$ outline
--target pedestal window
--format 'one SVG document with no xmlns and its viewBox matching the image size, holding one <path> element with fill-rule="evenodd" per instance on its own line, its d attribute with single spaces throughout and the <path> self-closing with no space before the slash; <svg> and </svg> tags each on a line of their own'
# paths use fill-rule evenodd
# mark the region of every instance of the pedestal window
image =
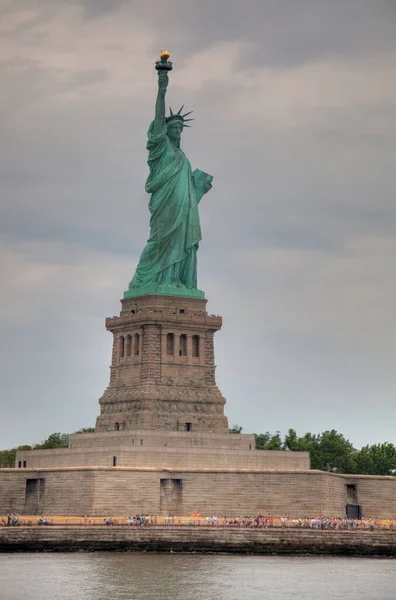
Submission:
<svg viewBox="0 0 396 600">
<path fill-rule="evenodd" d="M 200 338 L 198 335 L 194 335 L 192 338 L 192 357 L 194 358 L 198 358 L 200 354 L 199 355 L 200 342 Z"/>
<path fill-rule="evenodd" d="M 132 337 L 131 335 L 127 335 L 126 342 L 126 353 L 127 357 L 129 357 L 131 356 L 132 348 Z"/>
<path fill-rule="evenodd" d="M 174 338 L 175 338 L 174 334 L 168 332 L 166 340 L 167 355 L 172 356 L 174 355 Z"/>
<path fill-rule="evenodd" d="M 187 356 L 187 335 L 183 334 L 180 335 L 179 356 Z"/>
<path fill-rule="evenodd" d="M 134 334 L 133 355 L 138 356 L 140 352 L 139 348 L 140 344 L 140 337 L 138 333 Z"/>
</svg>

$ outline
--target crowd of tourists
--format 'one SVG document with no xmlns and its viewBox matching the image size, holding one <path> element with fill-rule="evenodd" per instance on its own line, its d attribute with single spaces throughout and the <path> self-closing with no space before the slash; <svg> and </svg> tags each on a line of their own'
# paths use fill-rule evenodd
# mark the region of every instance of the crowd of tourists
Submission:
<svg viewBox="0 0 396 600">
<path fill-rule="evenodd" d="M 143 526 L 151 524 L 154 524 L 154 517 L 146 514 L 138 514 L 134 516 L 128 515 L 127 518 L 127 524 L 135 526 Z M 115 526 L 121 524 L 125 524 L 124 520 L 121 522 L 117 519 L 111 517 L 107 517 L 103 519 L 103 523 L 108 526 Z M 87 517 L 85 517 L 85 524 L 90 524 L 93 522 Z"/>
<path fill-rule="evenodd" d="M 48 526 L 53 524 L 53 522 L 52 520 L 47 518 L 43 516 L 41 516 L 37 521 L 38 525 L 41 526 Z"/>
<path fill-rule="evenodd" d="M 128 515 L 127 519 L 128 525 L 143 526 L 154 524 L 155 524 L 155 518 L 147 514 L 138 514 L 134 516 Z"/>
<path fill-rule="evenodd" d="M 320 530 L 355 530 L 360 529 L 371 530 L 388 529 L 392 530 L 396 529 L 396 524 L 393 520 L 387 521 L 383 521 L 376 519 L 354 519 L 350 518 L 315 516 L 311 518 L 305 518 L 291 519 L 287 516 L 283 516 L 276 518 L 270 515 L 260 515 L 256 517 L 244 517 L 240 519 L 241 526 L 265 528 L 278 527 L 285 529 L 290 527 L 294 528 Z M 240 521 L 238 517 L 233 523 Z"/>
<path fill-rule="evenodd" d="M 214 527 L 251 528 L 263 529 L 272 528 L 293 528 L 319 530 L 396 530 L 396 521 L 391 520 L 367 519 L 353 519 L 349 518 L 316 516 L 311 518 L 305 518 L 291 519 L 287 516 L 275 517 L 271 515 L 243 516 L 230 517 L 224 516 L 213 516 L 202 517 L 199 513 L 195 513 L 190 518 L 174 516 L 160 517 L 144 514 L 138 514 L 134 516 L 128 515 L 126 521 L 128 525 L 137 527 L 151 525 Z M 109 525 L 125 524 L 125 520 L 120 521 L 112 521 Z"/>
<path fill-rule="evenodd" d="M 19 514 L 14 512 L 9 512 L 1 521 L 1 526 L 15 526 L 20 525 L 22 521 L 20 516 Z"/>
<path fill-rule="evenodd" d="M 319 530 L 396 530 L 396 521 L 392 520 L 366 519 L 353 519 L 349 518 L 316 516 L 311 518 L 305 518 L 291 519 L 287 516 L 275 517 L 271 515 L 260 515 L 254 516 L 222 517 L 212 516 L 201 519 L 196 517 L 189 524 L 198 526 L 225 527 L 256 528 L 262 529 L 267 528 L 293 528 Z M 175 518 L 168 518 L 169 524 L 175 524 Z"/>
<path fill-rule="evenodd" d="M 290 518 L 286 515 L 278 516 L 260 514 L 255 516 L 202 516 L 197 512 L 188 517 L 178 516 L 158 516 L 140 513 L 135 515 L 129 515 L 122 517 L 95 517 L 87 515 L 83 517 L 47 517 L 41 516 L 36 520 L 39 526 L 47 525 L 126 526 L 138 527 L 147 526 L 170 526 L 179 527 L 188 526 L 217 528 L 221 527 L 234 528 L 269 529 L 275 528 L 290 529 L 327 530 L 376 531 L 383 530 L 396 531 L 396 520 L 382 520 L 371 518 L 353 519 L 345 517 L 335 517 L 317 516 L 302 518 Z M 26 523 L 18 513 L 11 512 L 1 518 L 1 526 L 34 525 L 34 521 L 28 520 Z"/>
</svg>

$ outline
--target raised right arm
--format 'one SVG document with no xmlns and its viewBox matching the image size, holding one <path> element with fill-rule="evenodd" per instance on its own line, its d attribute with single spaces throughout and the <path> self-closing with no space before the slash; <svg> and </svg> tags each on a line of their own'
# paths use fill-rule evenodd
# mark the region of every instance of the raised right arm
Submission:
<svg viewBox="0 0 396 600">
<path fill-rule="evenodd" d="M 165 97 L 167 89 L 168 83 L 168 75 L 167 71 L 163 70 L 158 70 L 158 91 L 156 103 L 155 108 L 154 131 L 157 134 L 161 132 L 165 123 Z"/>
</svg>

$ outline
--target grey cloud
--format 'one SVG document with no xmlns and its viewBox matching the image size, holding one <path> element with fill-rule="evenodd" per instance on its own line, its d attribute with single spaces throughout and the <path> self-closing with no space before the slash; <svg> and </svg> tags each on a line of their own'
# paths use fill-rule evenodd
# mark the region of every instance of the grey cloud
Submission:
<svg viewBox="0 0 396 600">
<path fill-rule="evenodd" d="M 153 113 L 155 79 L 146 75 L 162 46 L 170 46 L 175 65 L 169 92 L 170 104 L 185 103 L 196 111 L 193 128 L 183 133 L 183 148 L 194 166 L 214 174 L 214 188 L 200 205 L 204 237 L 199 256 L 199 281 L 209 298 L 209 310 L 224 315 L 224 329 L 217 337 L 218 382 L 228 400 L 229 421 L 243 424 L 246 431 L 297 427 L 299 431 L 338 428 L 357 443 L 392 440 L 394 368 L 390 360 L 395 350 L 393 331 L 394 261 L 394 90 L 382 63 L 394 51 L 394 2 L 251 2 L 62 2 L 30 1 L 13 4 L 13 14 L 28 8 L 30 17 L 8 31 L 9 56 L 0 66 L 3 85 L 0 106 L 3 128 L 0 166 L 3 300 L 5 307 L 0 316 L 3 405 L 16 428 L 1 431 L 2 446 L 39 440 L 55 429 L 69 431 L 93 423 L 97 412 L 96 400 L 106 386 L 111 349 L 110 335 L 104 331 L 103 318 L 118 311 L 118 300 L 129 281 L 148 234 L 148 199 L 143 189 L 147 171 L 145 146 L 146 130 Z M 203 50 L 208 71 L 217 60 L 220 66 L 211 77 L 185 83 L 198 52 Z M 346 91 L 341 83 L 355 70 L 365 75 Z M 231 70 L 220 50 L 231 52 L 239 44 Z M 56 24 L 64 37 L 62 47 L 49 35 Z M 19 351 L 25 368 L 22 381 L 14 357 Z M 135 46 L 134 37 L 144 31 L 144 51 Z M 124 24 L 130 24 L 131 40 L 125 35 Z M 310 97 L 305 97 L 299 86 L 308 86 Z M 387 413 L 388 426 L 376 413 Z M 332 76 L 344 68 L 344 79 Z M 377 423 L 375 433 L 366 423 Z"/>
<path fill-rule="evenodd" d="M 138 7 L 133 3 L 124 5 L 132 10 L 141 11 L 157 30 L 158 38 L 167 40 L 175 53 L 182 56 L 185 51 L 189 53 L 207 45 L 230 40 L 248 40 L 253 47 L 242 59 L 243 66 L 272 65 L 277 67 L 297 65 L 326 56 L 349 55 L 392 47 L 395 31 L 396 5 L 391 1 L 381 1 L 374 4 L 369 0 L 353 0 L 341 3 L 312 0 L 250 0 L 244 3 L 237 0 L 218 1 L 204 0 L 198 3 L 184 0 L 172 0 L 160 11 L 157 2 L 149 1 Z M 158 49 L 153 40 L 153 54 Z"/>
<path fill-rule="evenodd" d="M 89 19 L 92 18 L 99 18 L 104 16 L 109 13 L 117 11 L 124 5 L 127 4 L 138 10 L 139 0 L 72 0 L 78 5 L 82 6 L 84 10 L 85 17 Z"/>
</svg>

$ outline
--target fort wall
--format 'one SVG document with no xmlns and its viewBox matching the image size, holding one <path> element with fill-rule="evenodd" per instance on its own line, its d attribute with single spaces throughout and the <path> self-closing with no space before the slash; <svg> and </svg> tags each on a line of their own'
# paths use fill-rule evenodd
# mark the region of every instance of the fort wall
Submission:
<svg viewBox="0 0 396 600">
<path fill-rule="evenodd" d="M 0 513 L 14 511 L 25 514 L 82 515 L 86 514 L 103 516 L 107 515 L 144 513 L 160 515 L 188 515 L 199 511 L 203 515 L 229 515 L 286 514 L 291 518 L 319 515 L 343 517 L 352 486 L 365 518 L 396 519 L 396 478 L 391 477 L 339 475 L 320 471 L 277 471 L 209 469 L 166 469 L 119 467 L 69 467 L 45 469 L 0 469 Z"/>
</svg>

